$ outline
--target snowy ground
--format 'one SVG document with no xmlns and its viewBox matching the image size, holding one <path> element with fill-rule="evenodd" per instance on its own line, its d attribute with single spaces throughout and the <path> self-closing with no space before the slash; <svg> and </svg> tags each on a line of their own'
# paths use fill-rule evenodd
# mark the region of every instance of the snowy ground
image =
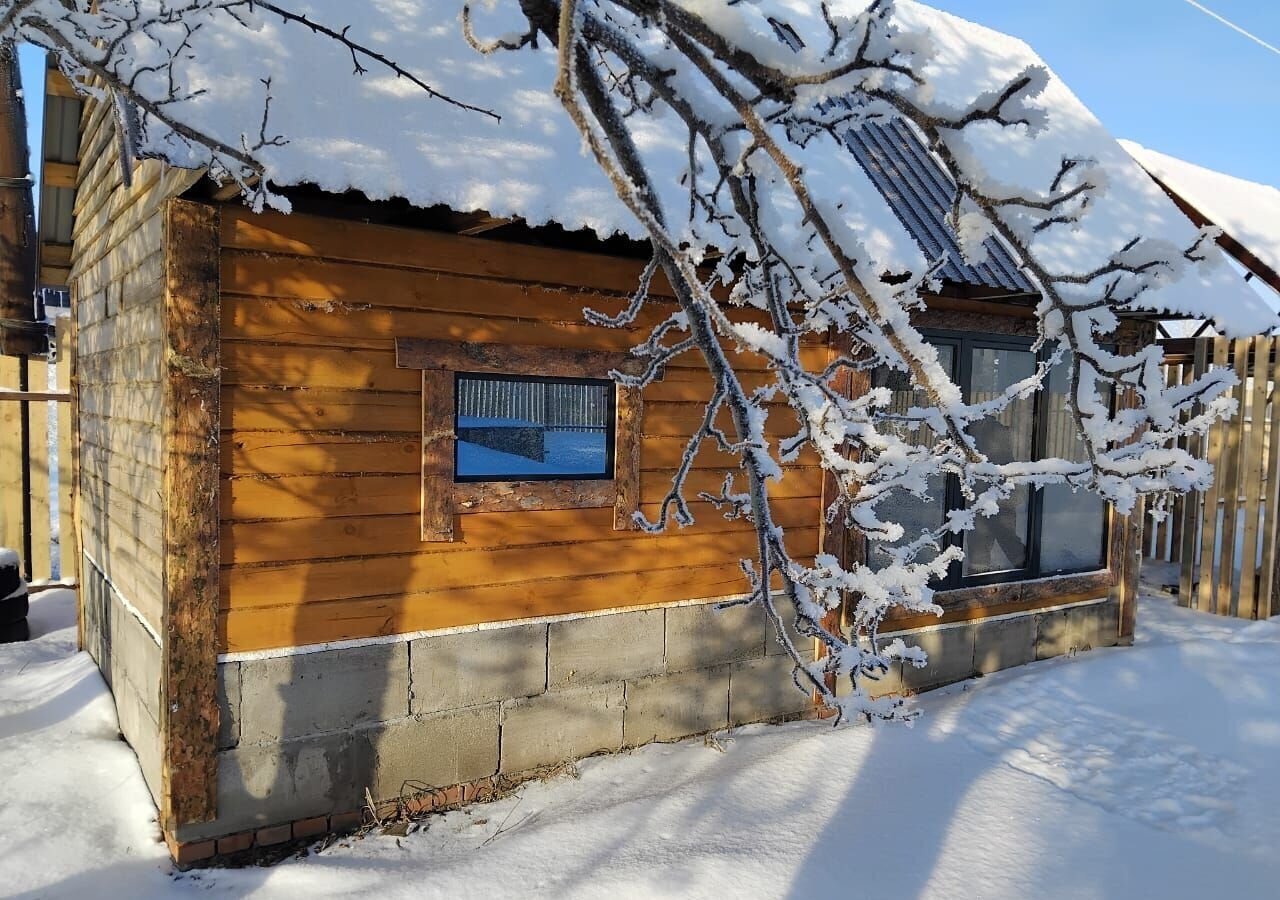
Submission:
<svg viewBox="0 0 1280 900">
<path fill-rule="evenodd" d="M 434 818 L 425 830 L 405 837 L 373 836 L 268 869 L 171 873 L 155 834 L 145 788 L 127 747 L 117 740 L 110 700 L 87 657 L 73 653 L 74 613 L 68 594 L 45 594 L 33 604 L 34 642 L 0 648 L 0 892 L 25 897 L 424 897 L 588 896 L 631 897 L 821 896 L 975 898 L 1275 897 L 1280 867 L 1273 841 L 1280 824 L 1280 624 L 1235 622 L 1179 610 L 1159 596 L 1143 600 L 1139 645 L 1033 665 L 926 696 L 918 726 L 836 729 L 814 723 L 742 729 L 719 737 L 723 753 L 699 740 L 585 762 L 578 778 L 531 786 L 513 798 Z"/>
</svg>

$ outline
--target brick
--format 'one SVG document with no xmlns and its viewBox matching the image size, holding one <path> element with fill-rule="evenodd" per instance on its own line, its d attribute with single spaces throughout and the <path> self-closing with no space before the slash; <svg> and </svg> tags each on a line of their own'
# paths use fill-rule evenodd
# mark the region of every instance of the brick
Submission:
<svg viewBox="0 0 1280 900">
<path fill-rule="evenodd" d="M 975 673 L 988 674 L 1034 661 L 1036 657 L 1036 635 L 1037 629 L 1035 617 L 1030 614 L 1013 618 L 976 623 L 975 630 L 974 667 Z"/>
<path fill-rule="evenodd" d="M 217 855 L 228 855 L 243 852 L 251 848 L 254 836 L 253 832 L 243 832 L 220 838 L 216 841 Z"/>
<path fill-rule="evenodd" d="M 294 839 L 300 839 L 312 837 L 326 833 L 329 827 L 329 818 L 324 816 L 295 821 L 292 825 L 292 834 Z"/>
<path fill-rule="evenodd" d="M 411 712 L 417 715 L 540 694 L 546 689 L 547 625 L 520 625 L 520 626 L 424 638 L 409 642 L 411 674 Z"/>
<path fill-rule="evenodd" d="M 757 606 L 742 606 L 719 609 L 713 604 L 670 608 L 666 610 L 666 670 L 670 672 L 709 667 L 765 655 L 766 623 L 763 610 Z"/>
<path fill-rule="evenodd" d="M 407 716 L 409 687 L 408 650 L 403 642 L 334 650 L 240 663 L 240 743 L 272 743 L 308 735 L 347 730 L 353 727 Z"/>
<path fill-rule="evenodd" d="M 624 686 L 619 682 L 614 684 L 549 692 L 536 697 L 504 702 L 502 712 L 500 771 L 519 772 L 583 757 L 597 751 L 619 749 L 623 743 Z"/>
<path fill-rule="evenodd" d="M 231 662 L 218 664 L 219 733 L 217 746 L 220 750 L 233 748 L 238 744 L 240 729 L 239 721 L 240 705 L 240 678 L 239 663 Z"/>
<path fill-rule="evenodd" d="M 1114 645 L 1118 639 L 1118 604 L 1114 601 L 1067 608 L 1037 615 L 1036 659 L 1044 659 L 1089 650 L 1098 647 Z"/>
<path fill-rule="evenodd" d="M 255 834 L 255 841 L 257 846 L 269 846 L 287 842 L 292 839 L 292 830 L 289 824 L 260 828 Z"/>
<path fill-rule="evenodd" d="M 181 867 L 212 858 L 216 852 L 216 844 L 212 839 L 198 842 L 171 845 L 171 854 L 175 862 Z"/>
<path fill-rule="evenodd" d="M 402 786 L 407 782 L 434 787 L 443 787 L 495 774 L 498 768 L 500 707 L 496 702 L 486 706 L 417 717 L 369 731 L 361 737 L 370 744 L 372 767 L 366 782 L 376 798 L 394 798 L 400 795 Z"/>
<path fill-rule="evenodd" d="M 802 712 L 812 708 L 811 695 L 798 689 L 792 676 L 793 664 L 790 658 L 785 656 L 769 656 L 759 659 L 735 663 L 730 670 L 729 709 L 729 724 L 736 725 L 769 720 Z"/>
<path fill-rule="evenodd" d="M 696 669 L 674 674 L 653 676 L 627 683 L 624 723 L 624 744 L 634 747 L 655 740 L 671 740 L 724 728 L 728 723 L 729 672 L 727 665 L 713 669 Z"/>
<path fill-rule="evenodd" d="M 595 616 L 550 624 L 548 643 L 548 689 L 604 683 L 653 674 L 662 671 L 664 663 L 664 611 L 660 609 Z"/>
<path fill-rule="evenodd" d="M 363 813 L 359 811 L 339 813 L 334 814 L 329 817 L 329 829 L 334 832 L 343 832 L 355 830 L 359 828 L 363 825 Z"/>
<path fill-rule="evenodd" d="M 945 685 L 971 677 L 974 673 L 975 625 L 959 625 L 935 628 L 902 636 L 907 646 L 920 646 L 928 655 L 928 663 L 921 668 L 905 662 L 902 667 L 902 680 L 905 688 L 914 691 L 921 691 Z"/>
</svg>

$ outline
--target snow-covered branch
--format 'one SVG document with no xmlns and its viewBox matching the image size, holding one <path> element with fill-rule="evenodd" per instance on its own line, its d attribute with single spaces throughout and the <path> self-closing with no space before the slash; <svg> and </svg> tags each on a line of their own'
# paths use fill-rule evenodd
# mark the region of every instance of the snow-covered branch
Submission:
<svg viewBox="0 0 1280 900">
<path fill-rule="evenodd" d="M 1211 470 L 1179 445 L 1231 411 L 1230 373 L 1212 372 L 1190 386 L 1166 386 L 1158 348 L 1117 343 L 1120 315 L 1152 290 L 1183 277 L 1203 261 L 1210 232 L 1185 246 L 1137 234 L 1121 239 L 1106 261 L 1072 271 L 1042 253 L 1046 238 L 1084 225 L 1108 187 L 1107 171 L 1082 148 L 1061 155 L 1048 177 L 1022 177 L 991 165 L 990 146 L 1035 142 L 1054 114 L 1042 100 L 1051 76 L 1033 64 L 959 102 L 937 78 L 933 35 L 904 26 L 894 0 L 822 2 L 820 19 L 775 2 L 707 4 L 693 0 L 491 0 L 450 21 L 487 65 L 556 50 L 555 97 L 653 247 L 653 259 L 628 304 L 616 315 L 587 310 L 587 319 L 606 328 L 633 325 L 651 305 L 650 283 L 660 269 L 676 298 L 636 352 L 651 364 L 627 383 L 644 387 L 676 356 L 699 351 L 713 380 L 704 415 L 687 443 L 651 531 L 693 521 L 687 477 L 705 445 L 738 457 L 739 468 L 709 500 L 723 515 L 749 520 L 758 536 L 755 558 L 744 563 L 750 603 L 761 605 L 795 663 L 796 681 L 848 717 L 902 715 L 901 702 L 871 699 L 868 688 L 896 662 L 921 665 L 922 655 L 879 634 L 889 611 L 937 612 L 931 588 L 963 556 L 954 539 L 1000 511 L 1016 492 L 1058 483 L 1093 492 L 1127 513 L 1141 496 L 1205 487 Z M 352 36 L 349 23 L 324 21 L 281 0 L 102 0 L 94 6 L 49 0 L 0 0 L 0 39 L 33 41 L 58 53 L 65 71 L 118 104 L 128 145 L 239 184 L 255 207 L 288 204 L 271 190 L 267 152 L 292 136 L 272 133 L 272 82 L 263 79 L 261 126 L 236 142 L 189 124 L 174 108 L 198 94 L 182 76 L 202 27 L 222 16 L 252 31 L 267 17 L 341 47 L 358 78 L 374 65 L 447 107 L 490 119 L 489 107 L 440 91 L 411 64 Z M 967 397 L 916 322 L 947 260 L 888 258 L 861 222 L 866 213 L 830 189 L 842 177 L 852 129 L 890 121 L 904 122 L 955 184 L 948 218 L 966 260 L 979 261 L 994 241 L 1006 248 L 1041 298 L 1035 312 L 1041 360 L 1033 372 L 989 396 Z M 811 449 L 838 489 L 825 514 L 874 544 L 871 558 L 795 557 L 770 505 L 772 487 L 803 448 Z M 1083 459 L 994 459 L 981 437 L 1015 405 L 1041 393 L 1056 365 L 1068 367 L 1070 410 L 1084 446 Z M 912 535 L 885 510 L 891 497 L 929 498 L 949 478 L 965 501 L 933 528 Z M 841 376 L 875 368 L 904 374 L 917 398 L 908 409 L 894 409 L 887 389 L 844 392 Z M 804 348 L 834 331 L 848 336 L 851 353 L 821 367 L 806 363 Z M 736 367 L 739 349 L 767 360 L 770 381 L 750 390 Z M 681 148 L 674 194 L 669 159 L 660 167 L 658 133 Z M 792 641 L 785 620 L 824 649 L 817 660 Z M 520 27 L 486 30 L 497 6 Z M 777 439 L 780 409 L 790 409 L 789 436 Z M 727 413 L 731 432 L 716 424 Z"/>
</svg>

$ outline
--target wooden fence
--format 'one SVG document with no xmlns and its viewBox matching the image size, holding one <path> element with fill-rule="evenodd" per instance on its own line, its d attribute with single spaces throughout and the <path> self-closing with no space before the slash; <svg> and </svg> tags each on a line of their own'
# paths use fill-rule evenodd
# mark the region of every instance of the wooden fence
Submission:
<svg viewBox="0 0 1280 900">
<path fill-rule="evenodd" d="M 464 417 L 514 419 L 542 426 L 548 430 L 605 430 L 612 418 L 610 402 L 614 389 L 612 384 L 523 380 L 464 375 L 458 382 L 458 414 Z"/>
<path fill-rule="evenodd" d="M 1166 383 L 1183 385 L 1210 370 L 1232 367 L 1239 382 L 1233 394 L 1240 407 L 1233 419 L 1216 424 L 1206 436 L 1186 439 L 1185 448 L 1208 459 L 1215 467 L 1214 483 L 1206 492 L 1190 494 L 1172 504 L 1168 518 L 1147 530 L 1145 551 L 1148 558 L 1179 563 L 1179 604 L 1201 610 L 1246 618 L 1268 618 L 1280 611 L 1277 599 L 1277 540 L 1280 529 L 1280 441 L 1272 440 L 1272 429 L 1279 420 L 1275 391 L 1280 378 L 1280 337 L 1261 337 L 1236 340 L 1210 337 L 1166 342 Z"/>
<path fill-rule="evenodd" d="M 57 320 L 54 363 L 42 358 L 0 357 L 0 546 L 16 550 L 22 557 L 25 577 L 30 581 L 68 583 L 76 579 L 79 554 L 73 522 L 74 511 L 70 366 L 72 349 L 69 318 Z"/>
</svg>

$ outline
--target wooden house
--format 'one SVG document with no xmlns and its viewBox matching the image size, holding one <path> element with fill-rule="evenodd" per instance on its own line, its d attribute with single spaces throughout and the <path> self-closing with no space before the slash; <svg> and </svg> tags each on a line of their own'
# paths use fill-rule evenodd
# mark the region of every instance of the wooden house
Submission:
<svg viewBox="0 0 1280 900">
<path fill-rule="evenodd" d="M 629 515 L 660 500 L 709 389 L 709 376 L 690 356 L 641 393 L 606 382 L 642 331 L 585 325 L 582 307 L 618 308 L 644 267 L 644 245 L 590 233 L 588 217 L 524 215 L 508 196 L 500 209 L 424 200 L 353 178 L 349 191 L 303 182 L 287 189 L 294 212 L 254 214 L 199 173 L 143 161 L 125 186 L 109 110 L 89 103 L 80 114 L 76 173 L 56 201 L 74 214 L 45 221 L 69 229 L 65 276 L 73 296 L 83 643 L 112 685 L 124 734 L 137 752 L 173 853 L 185 862 L 352 826 L 368 800 L 422 808 L 482 798 L 523 777 L 592 753 L 813 712 L 758 608 L 715 609 L 745 588 L 738 562 L 755 544 L 749 529 L 695 503 L 696 526 L 655 536 L 634 531 Z M 1140 520 L 1116 516 L 1096 501 L 1051 489 L 1026 493 L 973 540 L 967 565 L 942 586 L 943 618 L 892 620 L 933 655 L 927 668 L 891 673 L 882 690 L 908 693 L 1055 655 L 1127 641 L 1133 630 Z M 946 186 L 909 130 L 880 129 L 851 140 L 850 152 L 917 242 L 948 257 L 947 288 L 919 313 L 967 392 L 997 391 L 1034 362 L 1034 291 L 1001 247 L 980 267 L 966 265 L 940 222 Z M 803 454 L 771 492 L 794 555 L 861 553 L 860 538 L 824 526 L 824 473 Z M 1048 398 L 1010 410 L 1011 453 L 1071 452 L 1065 406 Z M 1190 227 L 1127 159 L 1136 197 L 1187 235 Z M 716 489 L 732 460 L 708 449 L 697 460 L 694 488 Z M 1117 343 L 1149 342 L 1155 309 L 1125 317 Z M 577 459 L 546 449 L 569 433 L 585 448 Z M 837 351 L 816 338 L 805 351 L 816 367 Z M 765 364 L 742 351 L 741 370 L 765 375 Z"/>
</svg>

